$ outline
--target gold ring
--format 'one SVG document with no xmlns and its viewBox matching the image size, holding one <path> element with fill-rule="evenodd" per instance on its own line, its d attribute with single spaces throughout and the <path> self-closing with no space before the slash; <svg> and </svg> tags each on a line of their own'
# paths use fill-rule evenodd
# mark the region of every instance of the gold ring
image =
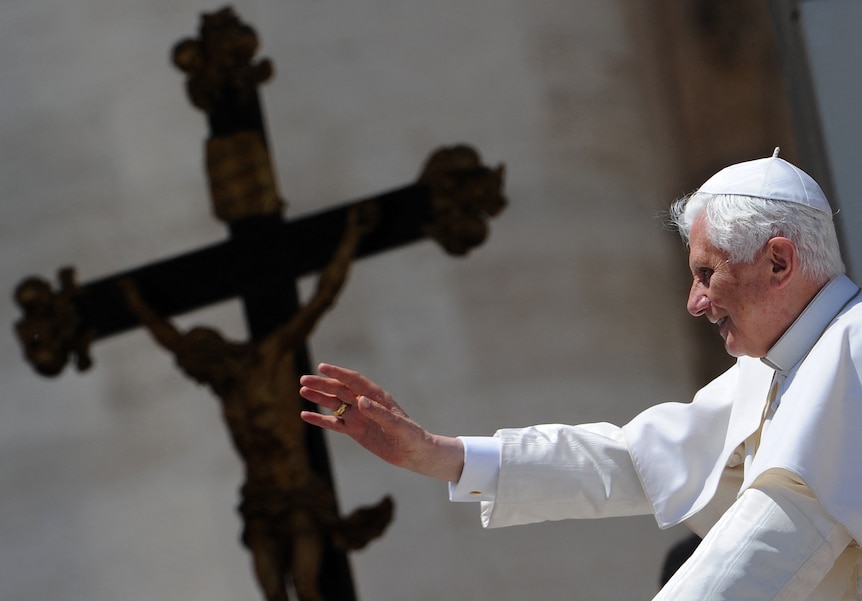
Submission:
<svg viewBox="0 0 862 601">
<path fill-rule="evenodd" d="M 345 412 L 349 406 L 346 402 L 342 402 L 338 408 L 333 412 L 335 416 L 340 418 Z"/>
</svg>

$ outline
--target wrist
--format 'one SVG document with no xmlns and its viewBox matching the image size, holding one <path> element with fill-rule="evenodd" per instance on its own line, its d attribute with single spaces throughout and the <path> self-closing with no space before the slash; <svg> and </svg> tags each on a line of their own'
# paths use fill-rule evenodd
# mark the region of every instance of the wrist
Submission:
<svg viewBox="0 0 862 601">
<path fill-rule="evenodd" d="M 460 479 L 464 464 L 464 446 L 462 441 L 455 437 L 436 435 L 430 435 L 432 447 L 431 456 L 433 460 L 428 466 L 426 475 L 450 482 L 456 482 Z"/>
</svg>

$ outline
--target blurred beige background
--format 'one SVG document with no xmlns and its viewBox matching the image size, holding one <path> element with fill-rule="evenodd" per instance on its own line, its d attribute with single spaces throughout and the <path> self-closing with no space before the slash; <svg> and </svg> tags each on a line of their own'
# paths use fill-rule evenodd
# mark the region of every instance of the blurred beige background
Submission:
<svg viewBox="0 0 862 601">
<path fill-rule="evenodd" d="M 687 400 L 703 377 L 725 363 L 711 336 L 705 348 L 684 304 L 687 287 L 685 249 L 658 217 L 667 204 L 727 162 L 764 156 L 779 144 L 795 153 L 779 77 L 768 76 L 751 85 L 751 74 L 776 73 L 765 9 L 729 2 L 747 27 L 702 3 L 595 1 L 333 2 L 242 0 L 232 5 L 261 37 L 260 55 L 274 60 L 277 77 L 262 89 L 271 142 L 289 217 L 410 183 L 434 148 L 461 142 L 474 144 L 488 165 L 506 164 L 509 207 L 493 224 L 489 241 L 465 259 L 453 260 L 429 241 L 357 263 L 342 298 L 311 340 L 312 357 L 361 369 L 389 389 L 421 424 L 445 434 L 491 434 L 497 428 L 545 422 L 625 421 L 658 400 Z M 241 475 L 214 398 L 177 373 L 170 358 L 138 330 L 95 345 L 93 370 L 44 380 L 25 364 L 11 328 L 18 315 L 10 292 L 28 274 L 54 279 L 59 266 L 74 265 L 81 283 L 221 240 L 225 229 L 210 216 L 202 165 L 205 118 L 186 102 L 182 76 L 168 62 L 173 43 L 197 33 L 199 14 L 223 7 L 196 1 L 8 0 L 0 10 L 0 282 L 0 318 L 8 326 L 0 341 L 0 598 L 97 601 L 171 599 L 219 601 L 260 598 L 238 537 L 237 490 Z M 396 519 L 384 537 L 350 558 L 360 600 L 647 599 L 655 592 L 665 552 L 685 530 L 658 531 L 652 517 L 546 524 L 483 532 L 476 506 L 448 503 L 445 486 L 382 464 L 343 439 L 330 444 L 343 511 L 392 493 L 397 503 Z M 208 323 L 239 339 L 246 335 L 237 303 L 228 303 L 180 318 L 179 324 Z M 717 76 L 734 81 L 734 92 L 705 102 Z M 762 118 L 762 97 L 778 96 L 768 119 Z M 743 45 L 725 47 L 729 30 Z"/>
</svg>

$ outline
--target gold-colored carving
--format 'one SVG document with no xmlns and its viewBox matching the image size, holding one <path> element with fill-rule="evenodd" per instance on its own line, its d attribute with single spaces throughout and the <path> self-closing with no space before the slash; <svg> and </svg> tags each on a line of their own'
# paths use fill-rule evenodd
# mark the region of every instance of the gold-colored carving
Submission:
<svg viewBox="0 0 862 601">
<path fill-rule="evenodd" d="M 214 212 L 217 218 L 226 222 L 230 222 L 254 215 L 263 215 L 281 212 L 283 204 L 279 197 L 268 151 L 262 133 L 255 131 L 246 131 L 227 136 L 211 137 L 206 142 L 206 167 Z"/>
<path fill-rule="evenodd" d="M 258 39 L 254 29 L 243 23 L 229 7 L 214 13 L 202 15 L 199 39 L 184 39 L 173 48 L 173 63 L 187 75 L 186 88 L 188 96 L 193 105 L 218 120 L 228 117 L 239 120 L 227 131 L 215 131 L 206 144 L 206 163 L 214 215 L 222 221 L 231 222 L 254 216 L 276 214 L 281 211 L 283 204 L 279 196 L 276 179 L 263 131 L 257 97 L 257 86 L 271 78 L 274 66 L 268 59 L 252 62 L 258 47 Z"/>
<path fill-rule="evenodd" d="M 70 357 L 74 356 L 76 366 L 80 370 L 88 369 L 92 364 L 89 348 L 93 336 L 84 330 L 74 298 L 79 294 L 72 268 L 64 268 L 59 271 L 60 288 L 54 291 L 49 282 L 37 277 L 30 277 L 24 280 L 16 287 L 14 297 L 24 316 L 15 323 L 16 334 L 24 350 L 25 356 L 38 373 L 47 376 L 55 376 L 63 370 Z"/>
<path fill-rule="evenodd" d="M 295 364 L 296 350 L 302 347 L 320 318 L 331 307 L 344 284 L 354 252 L 362 236 L 375 224 L 374 205 L 358 206 L 349 213 L 345 233 L 331 261 L 321 273 L 314 296 L 290 320 L 257 343 L 230 342 L 214 329 L 197 327 L 183 333 L 151 310 L 130 280 L 120 282 L 127 304 L 159 344 L 174 354 L 177 365 L 189 376 L 209 388 L 219 397 L 228 429 L 246 469 L 240 510 L 244 523 L 242 541 L 251 553 L 256 576 L 267 601 L 288 601 L 287 586 L 291 580 L 300 601 L 323 601 L 317 587 L 324 541 L 329 538 L 338 549 L 359 549 L 383 532 L 393 515 L 393 503 L 388 496 L 372 507 L 358 509 L 346 518 L 339 517 L 331 488 L 312 470 L 306 448 L 304 423 L 297 418 L 301 408 Z"/>
<path fill-rule="evenodd" d="M 187 75 L 186 89 L 189 99 L 196 108 L 208 113 L 227 100 L 241 106 L 254 101 L 257 86 L 271 78 L 274 69 L 270 60 L 266 59 L 251 63 L 259 44 L 257 35 L 253 28 L 242 22 L 230 7 L 217 12 L 202 15 L 199 39 L 183 39 L 174 48 L 172 56 L 174 64 Z"/>
<path fill-rule="evenodd" d="M 488 219 L 499 214 L 507 204 L 502 189 L 505 171 L 502 165 L 494 169 L 483 166 L 479 155 L 473 148 L 463 145 L 441 148 L 429 157 L 417 182 L 431 187 L 432 211 L 432 222 L 424 228 L 424 233 L 442 245 L 446 251 L 454 255 L 462 255 L 485 240 L 488 234 Z"/>
</svg>

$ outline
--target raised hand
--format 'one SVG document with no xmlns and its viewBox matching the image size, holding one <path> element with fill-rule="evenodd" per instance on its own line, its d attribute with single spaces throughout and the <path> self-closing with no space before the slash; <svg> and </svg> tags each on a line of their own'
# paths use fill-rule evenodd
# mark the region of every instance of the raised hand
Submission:
<svg viewBox="0 0 862 601">
<path fill-rule="evenodd" d="M 302 375 L 300 394 L 306 399 L 333 412 L 331 416 L 304 410 L 300 417 L 308 423 L 329 430 L 348 435 L 365 448 L 385 461 L 421 474 L 451 481 L 458 481 L 463 467 L 463 446 L 459 439 L 432 434 L 410 418 L 385 390 L 358 372 L 322 362 L 318 367 L 320 375 Z"/>
</svg>

